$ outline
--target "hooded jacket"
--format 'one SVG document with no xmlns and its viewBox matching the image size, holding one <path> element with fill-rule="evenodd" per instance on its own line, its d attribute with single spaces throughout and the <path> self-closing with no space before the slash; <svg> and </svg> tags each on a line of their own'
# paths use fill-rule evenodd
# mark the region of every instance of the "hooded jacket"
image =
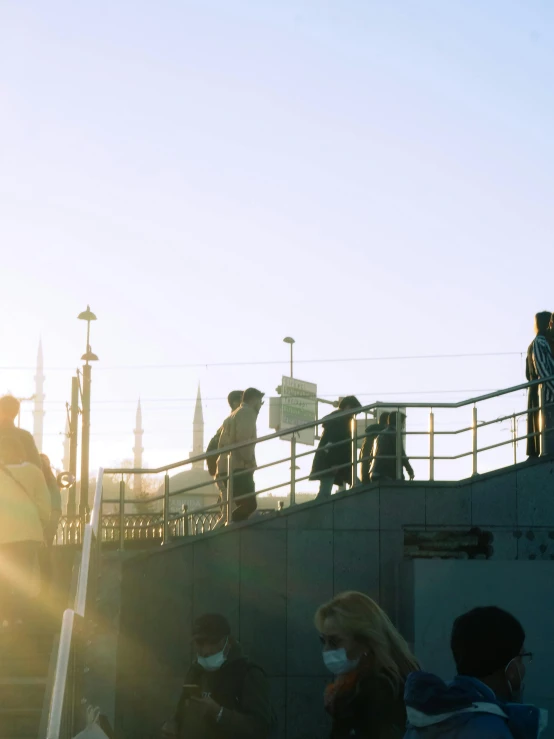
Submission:
<svg viewBox="0 0 554 739">
<path fill-rule="evenodd" d="M 537 739 L 547 724 L 548 713 L 531 705 L 500 702 L 490 688 L 476 678 L 458 676 L 450 683 L 445 683 L 437 676 L 424 672 L 414 672 L 407 678 L 404 695 L 407 714 L 407 731 L 403 739 Z"/>
</svg>

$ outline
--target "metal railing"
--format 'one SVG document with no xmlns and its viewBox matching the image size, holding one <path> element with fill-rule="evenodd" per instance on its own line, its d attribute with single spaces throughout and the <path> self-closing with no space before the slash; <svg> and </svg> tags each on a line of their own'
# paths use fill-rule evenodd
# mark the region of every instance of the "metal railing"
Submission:
<svg viewBox="0 0 554 739">
<path fill-rule="evenodd" d="M 554 376 L 542 381 L 533 381 L 457 402 L 415 403 L 386 403 L 376 402 L 356 410 L 335 411 L 332 417 L 337 420 L 356 416 L 377 414 L 380 409 L 397 409 L 405 412 L 428 411 L 428 427 L 424 430 L 396 427 L 396 455 L 382 458 L 395 459 L 395 479 L 402 479 L 403 461 L 403 441 L 405 437 L 427 438 L 425 453 L 410 454 L 411 462 L 427 462 L 427 480 L 436 480 L 436 463 L 471 459 L 471 475 L 478 475 L 479 455 L 510 445 L 514 450 L 513 462 L 517 462 L 517 444 L 530 438 L 538 437 L 541 457 L 546 454 L 546 385 L 554 383 Z M 317 453 L 316 447 L 300 453 L 292 446 L 292 455 L 277 458 L 251 469 L 233 469 L 236 451 L 255 445 L 258 449 L 266 443 L 279 439 L 289 439 L 305 429 L 317 428 L 328 421 L 328 417 L 260 437 L 255 442 L 247 441 L 156 468 L 114 468 L 104 470 L 107 475 L 164 474 L 163 494 L 149 497 L 149 502 L 162 501 L 161 520 L 155 524 L 160 527 L 162 543 L 169 543 L 175 528 L 173 516 L 170 512 L 170 501 L 174 496 L 191 494 L 214 485 L 212 480 L 170 492 L 170 471 L 202 462 L 213 456 L 227 458 L 226 472 L 217 477 L 217 483 L 223 493 L 221 501 L 185 514 L 184 535 L 210 530 L 220 525 L 227 525 L 233 520 L 233 508 L 239 498 L 234 496 L 234 488 L 245 474 L 269 472 L 281 464 L 291 468 L 286 477 L 256 491 L 239 497 L 241 502 L 253 497 L 285 490 L 289 496 L 290 505 L 295 505 L 295 493 L 299 483 L 315 479 L 311 473 L 297 475 L 298 464 Z M 507 397 L 538 386 L 539 406 L 513 410 L 484 421 L 478 411 L 479 407 L 490 401 Z M 350 460 L 319 472 L 319 478 L 326 473 L 331 475 L 351 466 L 351 485 L 357 484 L 358 452 L 365 435 L 353 421 L 350 438 L 328 445 L 327 450 L 351 444 Z M 126 495 L 126 484 L 122 479 L 118 498 L 103 501 L 119 505 L 119 525 L 120 549 L 124 548 L 127 532 L 125 507 L 135 501 Z M 471 413 L 465 424 L 453 429 L 438 427 L 436 415 L 440 411 L 457 411 L 470 407 Z M 441 438 L 452 439 L 468 434 L 471 439 L 469 447 L 455 453 L 438 453 L 437 446 Z M 515 432 L 507 439 L 490 439 L 480 442 L 486 435 L 487 430 L 507 421 L 514 422 Z M 517 419 L 535 413 L 538 430 L 521 435 L 517 434 Z M 203 515 L 206 521 L 199 527 L 198 522 Z"/>
<path fill-rule="evenodd" d="M 76 657 L 81 645 L 78 645 L 79 627 L 86 615 L 87 603 L 90 599 L 90 581 L 92 572 L 99 566 L 101 536 L 98 536 L 101 516 L 103 472 L 100 468 L 97 480 L 93 506 L 88 523 L 79 527 L 84 531 L 76 594 L 73 609 L 67 609 L 63 614 L 47 729 L 46 739 L 67 739 L 74 735 L 75 713 L 80 703 L 76 694 L 77 674 L 80 666 L 77 662 Z"/>
</svg>

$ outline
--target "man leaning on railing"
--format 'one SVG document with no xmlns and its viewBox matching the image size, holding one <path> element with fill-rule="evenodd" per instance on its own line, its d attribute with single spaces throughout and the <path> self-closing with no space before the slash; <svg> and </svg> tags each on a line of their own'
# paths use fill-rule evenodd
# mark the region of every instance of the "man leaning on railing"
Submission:
<svg viewBox="0 0 554 739">
<path fill-rule="evenodd" d="M 263 403 L 264 393 L 254 388 L 249 388 L 244 392 L 241 406 L 225 420 L 219 439 L 219 450 L 232 445 L 241 443 L 245 445 L 231 452 L 232 476 L 232 495 L 236 507 L 232 514 L 232 520 L 236 522 L 245 520 L 258 508 L 255 493 L 254 473 L 257 467 L 255 453 L 255 447 L 257 436 L 256 422 Z M 218 457 L 217 478 L 224 478 L 229 474 L 228 467 L 228 455 L 224 453 Z"/>
</svg>

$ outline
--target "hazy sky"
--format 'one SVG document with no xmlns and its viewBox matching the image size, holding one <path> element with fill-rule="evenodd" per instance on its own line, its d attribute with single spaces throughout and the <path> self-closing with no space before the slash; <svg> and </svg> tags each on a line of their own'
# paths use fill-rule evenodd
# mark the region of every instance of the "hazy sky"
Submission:
<svg viewBox="0 0 554 739">
<path fill-rule="evenodd" d="M 224 398 L 232 388 L 253 385 L 272 393 L 287 368 L 286 334 L 295 336 L 297 361 L 411 355 L 524 351 L 531 338 L 534 311 L 553 308 L 554 96 L 554 5 L 548 0 L 298 0 L 106 1 L 87 3 L 0 0 L 0 241 L 3 264 L 0 390 L 31 395 L 38 336 L 43 335 L 47 381 L 46 450 L 58 465 L 71 375 L 84 349 L 84 327 L 75 317 L 89 303 L 100 319 L 93 327 L 92 346 L 101 360 L 94 369 L 92 463 L 111 463 L 131 455 L 136 398 L 143 396 L 145 460 L 157 464 L 187 455 L 190 448 L 193 401 L 199 380 L 204 394 L 207 439 L 227 412 Z M 297 364 L 297 376 L 317 383 L 320 395 L 357 394 L 365 402 L 411 392 L 402 399 L 460 399 L 470 391 L 508 386 L 523 379 L 520 355 L 458 359 Z M 280 362 L 284 364 L 217 367 L 218 362 Z M 267 431 L 267 415 L 261 415 L 260 432 Z"/>
</svg>

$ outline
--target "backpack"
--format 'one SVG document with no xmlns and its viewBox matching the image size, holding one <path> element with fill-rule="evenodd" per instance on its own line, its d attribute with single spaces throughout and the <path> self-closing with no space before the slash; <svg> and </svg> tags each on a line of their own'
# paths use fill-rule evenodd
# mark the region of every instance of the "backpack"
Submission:
<svg viewBox="0 0 554 739">
<path fill-rule="evenodd" d="M 208 457 L 206 461 L 208 470 L 211 476 L 215 478 L 217 471 L 217 467 L 218 455 L 214 454 L 212 456 Z M 212 452 L 218 449 L 219 441 L 221 434 L 222 429 L 220 428 L 212 438 L 210 441 L 206 450 L 206 453 Z"/>
</svg>

